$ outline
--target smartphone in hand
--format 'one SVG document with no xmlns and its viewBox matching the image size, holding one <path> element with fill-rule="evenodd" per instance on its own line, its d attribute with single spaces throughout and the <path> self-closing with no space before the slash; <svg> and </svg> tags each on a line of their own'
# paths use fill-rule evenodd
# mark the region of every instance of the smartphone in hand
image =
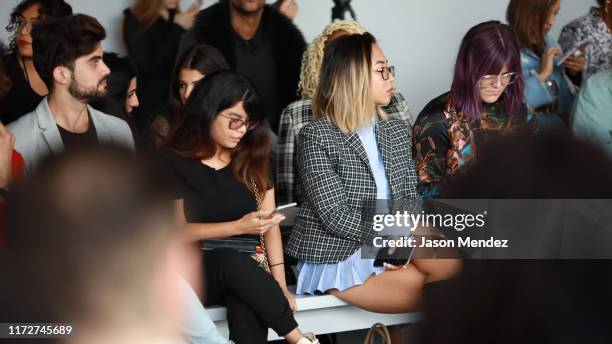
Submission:
<svg viewBox="0 0 612 344">
<path fill-rule="evenodd" d="M 297 203 L 290 203 L 288 204 L 282 205 L 277 207 L 266 219 L 269 219 L 279 214 L 285 215 L 285 219 L 286 218 L 294 214 L 297 210 Z"/>
<path fill-rule="evenodd" d="M 578 58 L 584 54 L 584 49 L 585 49 L 588 42 L 583 42 L 566 51 L 564 55 L 557 61 L 557 66 L 562 66 L 565 61 L 569 58 L 571 57 L 576 58 Z"/>
</svg>

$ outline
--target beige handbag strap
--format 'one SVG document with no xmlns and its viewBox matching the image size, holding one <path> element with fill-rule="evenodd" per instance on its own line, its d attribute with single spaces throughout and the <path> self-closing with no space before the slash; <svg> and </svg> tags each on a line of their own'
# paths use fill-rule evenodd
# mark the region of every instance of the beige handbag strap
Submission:
<svg viewBox="0 0 612 344">
<path fill-rule="evenodd" d="M 391 337 L 389 332 L 386 326 L 380 323 L 377 323 L 372 326 L 368 332 L 364 341 L 364 344 L 374 344 L 374 340 L 376 335 L 380 336 L 383 340 L 383 344 L 391 344 Z"/>
</svg>

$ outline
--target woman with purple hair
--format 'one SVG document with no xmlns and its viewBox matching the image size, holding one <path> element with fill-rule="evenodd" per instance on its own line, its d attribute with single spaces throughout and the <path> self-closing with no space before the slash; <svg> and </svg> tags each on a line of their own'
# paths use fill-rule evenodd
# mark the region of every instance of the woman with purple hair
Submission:
<svg viewBox="0 0 612 344">
<path fill-rule="evenodd" d="M 485 144 L 497 135 L 509 135 L 526 125 L 527 112 L 523 102 L 524 83 L 521 76 L 520 49 L 515 35 L 508 26 L 497 21 L 490 21 L 479 24 L 470 29 L 462 40 L 456 63 L 451 90 L 428 103 L 419 115 L 413 128 L 412 153 L 416 164 L 418 179 L 417 191 L 424 199 L 439 195 L 439 185 L 469 166 L 477 155 L 478 146 Z"/>
</svg>

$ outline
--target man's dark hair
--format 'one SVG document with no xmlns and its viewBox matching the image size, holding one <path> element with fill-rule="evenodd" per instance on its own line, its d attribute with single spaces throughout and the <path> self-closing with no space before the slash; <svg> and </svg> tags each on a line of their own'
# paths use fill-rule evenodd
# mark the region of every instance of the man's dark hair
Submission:
<svg viewBox="0 0 612 344">
<path fill-rule="evenodd" d="M 6 27 L 7 31 L 12 33 L 9 45 L 11 51 L 15 52 L 17 48 L 16 41 L 16 33 L 18 29 L 18 19 L 27 9 L 34 5 L 39 4 L 41 5 L 40 12 L 40 19 L 43 20 L 54 18 L 61 18 L 72 14 L 72 7 L 63 0 L 22 0 L 13 10 L 10 15 L 9 23 Z"/>
<path fill-rule="evenodd" d="M 94 51 L 98 43 L 102 41 L 106 36 L 105 30 L 99 22 L 94 18 L 90 16 L 82 14 L 78 14 L 58 19 L 50 19 L 35 26 L 32 31 L 33 45 L 33 59 L 34 65 L 41 78 L 45 83 L 49 90 L 53 90 L 53 70 L 59 66 L 64 66 L 74 70 L 76 58 L 89 54 Z"/>
</svg>

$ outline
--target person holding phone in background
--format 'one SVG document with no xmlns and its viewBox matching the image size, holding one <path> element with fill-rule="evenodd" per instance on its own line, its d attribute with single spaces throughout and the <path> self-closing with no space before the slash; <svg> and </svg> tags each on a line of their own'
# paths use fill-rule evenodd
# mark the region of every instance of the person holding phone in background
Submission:
<svg viewBox="0 0 612 344">
<path fill-rule="evenodd" d="M 122 38 L 127 49 L 128 55 L 136 67 L 141 80 L 140 101 L 140 107 L 135 112 L 135 119 L 137 127 L 142 130 L 152 113 L 166 105 L 167 97 L 169 92 L 171 72 L 175 62 L 181 38 L 186 31 L 191 29 L 202 2 L 197 0 L 184 13 L 179 9 L 180 0 L 136 0 L 131 8 L 125 9 L 122 27 Z"/>
<path fill-rule="evenodd" d="M 562 53 L 549 32 L 554 25 L 561 6 L 561 0 L 511 0 L 508 6 L 506 15 L 509 25 L 516 35 L 521 49 L 522 76 L 525 83 L 525 90 L 524 99 L 529 111 L 529 121 L 534 120 L 538 129 L 542 131 L 557 130 L 567 130 L 571 108 L 574 96 L 574 90 L 566 75 L 563 67 L 556 64 Z M 569 57 L 563 64 L 566 68 L 578 72 L 582 70 L 582 58 Z"/>
<path fill-rule="evenodd" d="M 293 315 L 296 308 L 295 298 L 287 289 L 279 224 L 284 217 L 279 215 L 270 216 L 275 208 L 273 184 L 270 179 L 270 155 L 271 139 L 269 129 L 264 121 L 265 115 L 263 104 L 254 88 L 244 76 L 232 71 L 220 71 L 208 75 L 195 86 L 169 136 L 167 146 L 161 153 L 174 175 L 178 185 L 175 197 L 177 217 L 183 225 L 185 241 L 195 243 L 215 239 L 258 239 L 262 234 L 271 273 L 265 272 L 254 259 L 232 247 L 204 251 L 206 304 L 222 304 L 226 306 L 231 340 L 238 343 L 267 343 L 268 327 L 292 344 L 313 344 L 318 342 L 314 336 L 300 331 Z"/>
<path fill-rule="evenodd" d="M 612 0 L 597 0 L 598 7 L 592 7 L 588 14 L 577 19 L 564 26 L 559 37 L 559 44 L 565 51 L 574 47 L 581 42 L 586 41 L 590 42 L 584 51 L 586 55 L 585 64 L 578 69 L 569 68 L 569 75 L 577 86 L 579 85 L 592 75 L 601 71 L 612 68 Z"/>
</svg>

